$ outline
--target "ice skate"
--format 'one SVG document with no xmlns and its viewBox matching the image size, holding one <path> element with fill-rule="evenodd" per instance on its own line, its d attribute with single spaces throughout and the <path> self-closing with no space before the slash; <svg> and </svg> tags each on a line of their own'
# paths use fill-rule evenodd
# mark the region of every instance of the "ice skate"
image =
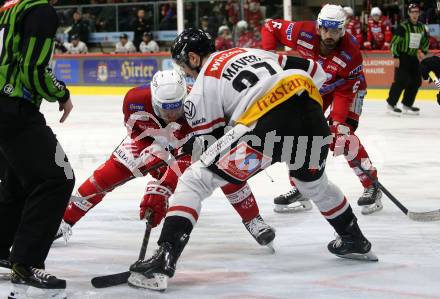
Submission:
<svg viewBox="0 0 440 299">
<path fill-rule="evenodd" d="M 395 116 L 401 116 L 402 114 L 402 110 L 399 108 L 395 106 L 392 106 L 388 104 L 387 107 L 387 114 Z"/>
<path fill-rule="evenodd" d="M 415 116 L 420 115 L 420 109 L 418 107 L 410 106 L 403 105 L 402 108 L 403 108 L 402 110 L 403 114 L 408 115 L 410 115 Z"/>
<path fill-rule="evenodd" d="M 293 189 L 286 193 L 279 196 L 274 199 L 274 211 L 278 213 L 291 213 L 312 210 L 312 205 L 310 199 L 304 197 L 295 186 Z"/>
<path fill-rule="evenodd" d="M 246 228 L 249 232 L 260 245 L 269 247 L 273 252 L 274 250 L 273 245 L 273 241 L 275 237 L 275 231 L 272 227 L 265 223 L 261 216 L 259 215 L 247 222 L 242 221 Z"/>
<path fill-rule="evenodd" d="M 383 208 L 383 206 L 380 198 L 377 198 L 373 204 L 365 206 L 362 207 L 361 213 L 364 215 L 369 215 L 374 213 L 377 212 L 381 211 Z"/>
<path fill-rule="evenodd" d="M 360 260 L 369 261 L 378 261 L 377 257 L 371 250 L 371 244 L 363 235 L 359 227 L 355 217 L 346 229 L 346 233 L 341 236 L 337 235 L 335 240 L 331 241 L 328 245 L 328 250 L 332 253 L 339 257 L 343 258 Z"/>
<path fill-rule="evenodd" d="M 382 196 L 382 191 L 374 184 L 369 187 L 365 188 L 363 193 L 361 197 L 359 198 L 357 202 L 359 206 L 364 206 L 374 204 L 376 200 L 381 198 Z"/>
<path fill-rule="evenodd" d="M 52 275 L 45 272 L 44 270 L 18 264 L 14 264 L 12 270 L 11 279 L 12 287 L 8 299 L 63 299 L 67 298 L 65 290 L 66 288 L 66 280 L 59 279 Z"/>
<path fill-rule="evenodd" d="M 68 241 L 72 235 L 72 225 L 71 225 L 63 220 L 62 220 L 59 228 L 55 236 L 54 240 L 56 240 L 62 237 L 63 238 L 66 245 L 67 245 Z"/>
<path fill-rule="evenodd" d="M 177 261 L 180 255 L 189 239 L 188 234 L 183 234 L 180 238 L 176 239 L 177 247 L 167 242 L 162 243 L 153 256 L 145 261 L 141 260 L 136 262 L 132 265 L 130 267 L 131 274 L 128 280 L 128 284 L 133 287 L 144 288 L 157 291 L 165 291 L 167 287 L 169 278 L 173 277 L 175 272 Z"/>
</svg>

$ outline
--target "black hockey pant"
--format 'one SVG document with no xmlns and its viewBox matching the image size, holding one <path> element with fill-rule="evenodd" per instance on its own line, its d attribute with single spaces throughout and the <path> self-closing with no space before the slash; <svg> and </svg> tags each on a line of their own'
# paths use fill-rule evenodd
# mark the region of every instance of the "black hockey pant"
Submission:
<svg viewBox="0 0 440 299">
<path fill-rule="evenodd" d="M 60 223 L 75 183 L 73 172 L 65 154 L 52 131 L 46 124 L 44 117 L 32 103 L 6 97 L 0 97 L 0 245 L 0 258 L 7 258 L 10 254 L 10 261 L 37 267 L 44 267 L 44 263 Z"/>
<path fill-rule="evenodd" d="M 396 105 L 401 95 L 402 91 L 404 91 L 402 102 L 403 105 L 411 107 L 414 103 L 418 90 L 421 85 L 421 75 L 419 67 L 419 62 L 417 56 L 402 55 L 400 58 L 400 63 L 399 68 L 395 69 L 394 81 L 391 86 L 389 92 L 389 96 L 387 100 L 388 104 L 392 106 Z"/>
</svg>

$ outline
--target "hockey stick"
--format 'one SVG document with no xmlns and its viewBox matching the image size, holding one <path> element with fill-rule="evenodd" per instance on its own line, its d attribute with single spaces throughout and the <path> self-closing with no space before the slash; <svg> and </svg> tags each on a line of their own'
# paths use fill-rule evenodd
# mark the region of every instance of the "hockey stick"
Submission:
<svg viewBox="0 0 440 299">
<path fill-rule="evenodd" d="M 415 221 L 420 221 L 424 222 L 435 221 L 440 220 L 440 209 L 428 212 L 411 212 L 380 183 L 377 178 L 375 178 L 366 170 L 362 167 L 360 162 L 356 160 L 353 160 L 354 164 L 381 190 L 382 190 L 385 195 L 406 215 L 411 219 Z"/>
<path fill-rule="evenodd" d="M 102 276 L 98 276 L 91 279 L 91 284 L 96 288 L 105 288 L 114 286 L 126 283 L 130 275 L 130 271 L 125 271 L 123 272 Z M 146 226 L 142 243 L 140 251 L 138 260 L 144 260 L 149 240 L 152 227 L 151 222 L 152 214 L 151 210 L 147 212 L 147 219 Z"/>
<path fill-rule="evenodd" d="M 87 196 L 80 196 L 72 195 L 70 199 L 70 201 L 75 202 L 79 202 L 83 200 L 87 200 L 94 197 L 98 195 L 106 194 L 116 188 L 135 178 L 137 176 L 131 176 L 99 192 L 94 193 Z M 161 161 L 156 164 L 148 169 L 141 171 L 142 175 L 146 175 L 150 172 L 155 170 L 163 166 L 167 165 L 167 161 Z M 177 160 L 183 156 L 187 154 L 183 153 L 182 153 L 175 156 L 174 159 Z"/>
</svg>

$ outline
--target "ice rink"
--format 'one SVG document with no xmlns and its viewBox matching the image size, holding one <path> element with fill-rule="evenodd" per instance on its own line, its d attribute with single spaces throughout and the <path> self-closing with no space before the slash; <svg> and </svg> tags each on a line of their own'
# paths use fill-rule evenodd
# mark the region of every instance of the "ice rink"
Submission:
<svg viewBox="0 0 440 299">
<path fill-rule="evenodd" d="M 326 167 L 329 178 L 340 186 L 351 203 L 366 237 L 372 242 L 374 251 L 379 257 L 379 263 L 353 261 L 338 258 L 327 252 L 327 243 L 334 238 L 332 229 L 316 209 L 300 214 L 277 214 L 273 212 L 273 197 L 290 190 L 285 167 L 279 164 L 269 167 L 268 172 L 274 179 L 273 184 L 263 172 L 250 181 L 260 207 L 261 214 L 268 224 L 276 228 L 275 255 L 257 244 L 245 229 L 239 217 L 219 191 L 205 201 L 199 221 L 179 262 L 176 274 L 169 282 L 169 287 L 165 293 L 134 289 L 126 285 L 104 289 L 94 289 L 89 282 L 92 277 L 126 270 L 137 258 L 145 224 L 138 220 L 138 206 L 149 178 L 139 178 L 117 189 L 106 197 L 103 202 L 74 227 L 73 235 L 66 247 L 62 241 L 55 242 L 47 261 L 48 272 L 68 280 L 68 298 L 82 299 L 93 298 L 214 298 L 218 299 L 323 298 L 369 298 L 414 298 L 429 299 L 440 298 L 440 222 L 421 223 L 410 220 L 387 198 L 383 197 L 384 211 L 370 216 L 362 216 L 356 202 L 362 191 L 361 185 L 342 157 L 329 158 Z M 385 115 L 385 101 L 366 101 L 358 134 L 378 170 L 380 180 L 394 195 L 412 211 L 428 211 L 440 208 L 440 107 L 434 102 L 416 102 L 421 109 L 420 117 L 396 117 Z M 125 135 L 121 106 L 123 97 L 73 96 L 74 110 L 65 124 L 58 124 L 60 115 L 55 104 L 45 104 L 42 109 L 68 155 L 76 174 L 78 187 L 100 163 L 104 162 Z M 151 235 L 147 256 L 152 254 L 161 228 L 155 228 Z M 0 298 L 7 297 L 9 282 L 1 281 L 0 286 Z"/>
</svg>

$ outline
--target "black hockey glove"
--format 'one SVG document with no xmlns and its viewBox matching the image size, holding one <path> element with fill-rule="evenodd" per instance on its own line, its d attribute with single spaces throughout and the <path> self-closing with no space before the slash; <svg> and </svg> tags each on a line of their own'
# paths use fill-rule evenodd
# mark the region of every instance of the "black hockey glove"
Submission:
<svg viewBox="0 0 440 299">
<path fill-rule="evenodd" d="M 440 106 L 440 91 L 437 95 L 437 101 Z"/>
</svg>

